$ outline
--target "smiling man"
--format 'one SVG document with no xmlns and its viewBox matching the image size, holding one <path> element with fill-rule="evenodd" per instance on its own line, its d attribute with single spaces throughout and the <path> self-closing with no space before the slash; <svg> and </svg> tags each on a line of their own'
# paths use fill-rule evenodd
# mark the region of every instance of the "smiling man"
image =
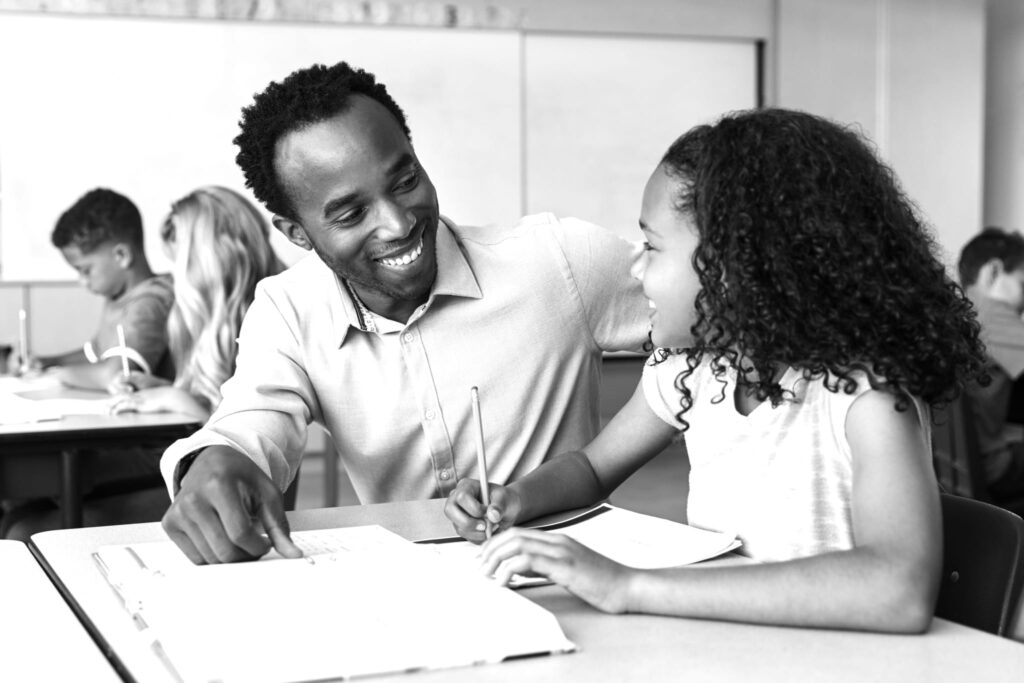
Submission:
<svg viewBox="0 0 1024 683">
<path fill-rule="evenodd" d="M 254 194 L 274 215 L 273 224 L 295 244 L 314 253 L 285 272 L 263 282 L 241 328 L 236 373 L 222 388 L 223 402 L 203 430 L 167 449 L 161 466 L 174 500 L 163 522 L 169 535 L 195 563 L 249 560 L 273 547 L 289 557 L 299 553 L 289 539 L 280 496 L 299 469 L 309 423 L 325 425 L 362 503 L 447 497 L 461 477 L 476 477 L 475 438 L 469 388 L 479 386 L 491 481 L 505 484 L 536 468 L 549 455 L 581 447 L 597 433 L 602 351 L 641 348 L 647 337 L 648 309 L 637 282 L 629 277 L 633 246 L 609 232 L 578 220 L 560 220 L 548 214 L 524 218 L 515 227 L 463 228 L 440 215 L 435 188 L 415 155 L 404 113 L 372 75 L 341 62 L 329 68 L 318 64 L 270 85 L 243 112 L 237 159 Z"/>
</svg>

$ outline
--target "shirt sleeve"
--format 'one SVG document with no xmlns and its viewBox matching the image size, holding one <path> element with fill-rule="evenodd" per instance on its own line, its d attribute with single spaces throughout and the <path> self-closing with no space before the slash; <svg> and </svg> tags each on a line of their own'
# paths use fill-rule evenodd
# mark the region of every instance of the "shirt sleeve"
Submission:
<svg viewBox="0 0 1024 683">
<path fill-rule="evenodd" d="M 155 295 L 145 295 L 130 303 L 124 311 L 122 321 L 125 334 L 125 343 L 141 355 L 152 370 L 156 371 L 168 349 L 167 320 L 173 301 L 172 297 L 162 297 Z"/>
<path fill-rule="evenodd" d="M 579 219 L 561 219 L 554 233 L 567 263 L 573 284 L 578 294 L 585 318 L 596 345 L 604 351 L 640 351 L 648 339 L 649 323 L 649 306 L 641 288 L 641 283 L 630 275 L 631 268 L 639 253 L 640 245 L 630 242 L 607 230 Z"/>
<path fill-rule="evenodd" d="M 658 417 L 671 426 L 677 429 L 682 429 L 682 424 L 676 416 L 682 408 L 680 402 L 681 393 L 675 388 L 675 379 L 685 367 L 685 357 L 681 355 L 672 355 L 661 361 L 655 361 L 660 352 L 656 351 L 647 361 L 644 366 L 641 379 L 641 383 L 646 401 L 651 409 Z"/>
<path fill-rule="evenodd" d="M 245 317 L 240 331 L 235 373 L 222 387 L 222 400 L 205 426 L 190 437 L 177 441 L 166 450 L 161 461 L 161 472 L 173 498 L 174 494 L 174 473 L 178 462 L 190 453 L 214 445 L 227 446 L 248 456 L 271 478 L 280 490 L 285 490 L 298 469 L 305 444 L 307 425 L 319 411 L 315 394 L 303 361 L 300 326 L 294 309 L 284 297 L 275 297 L 266 291 L 262 283 L 257 288 L 256 296 Z"/>
</svg>

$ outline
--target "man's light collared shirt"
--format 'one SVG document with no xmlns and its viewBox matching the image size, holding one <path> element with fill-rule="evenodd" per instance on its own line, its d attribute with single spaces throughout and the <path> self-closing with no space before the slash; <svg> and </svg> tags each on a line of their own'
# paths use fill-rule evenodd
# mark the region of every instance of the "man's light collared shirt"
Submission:
<svg viewBox="0 0 1024 683">
<path fill-rule="evenodd" d="M 602 351 L 640 350 L 647 338 L 649 309 L 638 282 L 628 275 L 636 247 L 608 231 L 581 221 L 542 214 L 522 219 L 514 228 L 462 228 L 442 220 L 436 233 L 437 278 L 428 299 L 404 325 L 378 317 L 372 327 L 365 324 L 344 283 L 314 254 L 283 273 L 262 281 L 240 331 L 235 375 L 222 386 L 222 402 L 203 429 L 169 447 L 160 465 L 173 497 L 175 466 L 182 457 L 207 446 L 224 444 L 249 456 L 284 491 L 300 465 L 309 422 L 325 426 L 362 504 L 448 496 L 460 477 L 479 477 L 469 388 L 478 386 L 490 481 L 505 484 L 533 470 L 548 457 L 585 446 L 599 430 L 598 396 Z"/>
</svg>

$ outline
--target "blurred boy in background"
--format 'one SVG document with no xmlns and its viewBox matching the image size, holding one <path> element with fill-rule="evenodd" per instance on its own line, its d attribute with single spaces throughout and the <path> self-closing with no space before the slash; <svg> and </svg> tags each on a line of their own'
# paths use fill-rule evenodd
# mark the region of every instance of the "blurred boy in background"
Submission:
<svg viewBox="0 0 1024 683">
<path fill-rule="evenodd" d="M 123 326 L 129 364 L 133 368 L 171 380 L 174 375 L 168 351 L 166 324 L 173 301 L 173 288 L 170 276 L 154 274 L 144 253 L 141 215 L 133 202 L 126 197 L 108 189 L 98 188 L 88 192 L 61 215 L 50 238 L 71 267 L 75 268 L 84 287 L 105 299 L 102 314 L 94 337 L 81 349 L 37 360 L 43 367 L 60 366 L 60 381 L 69 386 L 88 389 L 106 389 L 122 371 L 120 344 L 117 334 L 117 325 Z"/>
<path fill-rule="evenodd" d="M 977 310 L 982 339 L 986 345 L 990 363 L 988 371 L 992 381 L 987 387 L 975 386 L 969 392 L 970 405 L 984 462 L 989 493 L 996 504 L 1024 493 L 1024 433 L 1019 422 L 1024 422 L 1024 381 L 1020 380 L 1024 371 L 1024 235 L 988 226 L 963 247 L 958 266 L 961 283 Z"/>
</svg>

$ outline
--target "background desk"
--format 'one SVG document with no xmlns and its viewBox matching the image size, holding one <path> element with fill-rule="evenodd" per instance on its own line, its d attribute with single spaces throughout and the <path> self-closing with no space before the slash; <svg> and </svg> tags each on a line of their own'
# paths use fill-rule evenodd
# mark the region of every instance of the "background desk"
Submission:
<svg viewBox="0 0 1024 683">
<path fill-rule="evenodd" d="M 555 613 L 567 636 L 580 647 L 575 654 L 519 660 L 494 665 L 420 673 L 410 677 L 374 678 L 381 681 L 522 681 L 526 680 L 595 681 L 731 681 L 735 680 L 796 681 L 802 680 L 879 681 L 1021 681 L 1024 674 L 1024 645 L 936 618 L 925 636 L 904 636 L 760 626 L 641 615 L 606 616 L 554 585 L 523 590 L 523 594 Z M 93 551 L 102 545 L 166 539 L 157 523 L 46 532 L 33 536 L 33 543 L 78 608 L 132 677 L 144 683 L 170 680 L 167 673 L 138 636 L 132 622 L 90 558 Z M 441 500 L 298 511 L 288 514 L 294 530 L 378 524 L 412 540 L 449 534 L 451 528 L 443 516 Z M 263 596 L 269 600 L 287 599 L 287 588 Z"/>
<path fill-rule="evenodd" d="M 119 415 L 71 415 L 60 420 L 11 425 L 0 425 L 0 497 L 18 498 L 60 496 L 63 525 L 67 528 L 80 527 L 82 518 L 80 456 L 84 449 L 97 450 L 130 446 L 162 447 L 193 432 L 199 425 L 193 417 L 172 413 L 139 414 L 130 413 Z M 97 398 L 106 394 L 66 389 L 54 389 L 43 394 L 46 398 Z"/>
<path fill-rule="evenodd" d="M 119 680 L 114 670 L 69 608 L 25 544 L 15 541 L 0 541 L 0 603 L 2 610 L 0 621 L 0 679 L 11 681 L 85 681 L 100 683 Z"/>
</svg>

